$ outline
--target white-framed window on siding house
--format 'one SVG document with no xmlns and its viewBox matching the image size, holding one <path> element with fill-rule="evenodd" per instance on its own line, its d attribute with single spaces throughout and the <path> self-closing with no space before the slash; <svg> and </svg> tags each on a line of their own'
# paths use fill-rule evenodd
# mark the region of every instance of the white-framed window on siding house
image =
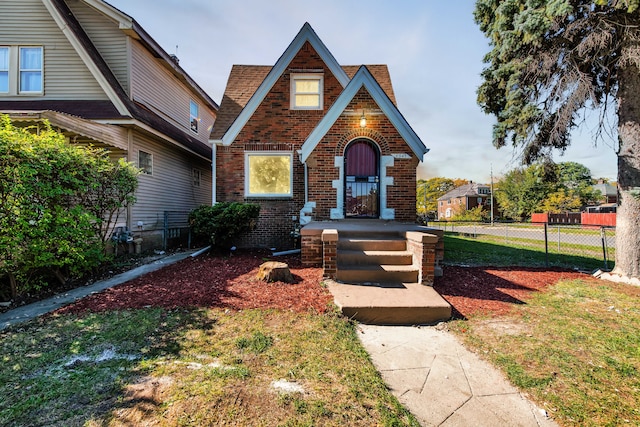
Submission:
<svg viewBox="0 0 640 427">
<path fill-rule="evenodd" d="M 190 103 L 190 130 L 196 133 L 198 132 L 198 127 L 200 119 L 199 114 L 199 109 L 198 105 L 195 101 L 191 100 Z"/>
<path fill-rule="evenodd" d="M 291 97 L 290 108 L 300 110 L 321 110 L 323 107 L 323 75 L 319 74 L 291 74 Z"/>
<path fill-rule="evenodd" d="M 196 187 L 200 187 L 201 185 L 201 171 L 198 169 L 192 169 L 192 178 L 193 186 Z"/>
<path fill-rule="evenodd" d="M 142 170 L 142 174 L 153 175 L 153 154 L 140 150 L 138 152 L 138 168 Z"/>
<path fill-rule="evenodd" d="M 293 156 L 291 152 L 245 152 L 245 197 L 291 197 L 292 193 L 293 183 L 292 179 L 293 173 Z"/>
<path fill-rule="evenodd" d="M 4 46 L 0 46 L 0 93 L 9 93 L 9 47 Z"/>
<path fill-rule="evenodd" d="M 43 93 L 43 48 L 31 46 L 29 47 L 19 47 L 19 93 Z"/>
</svg>

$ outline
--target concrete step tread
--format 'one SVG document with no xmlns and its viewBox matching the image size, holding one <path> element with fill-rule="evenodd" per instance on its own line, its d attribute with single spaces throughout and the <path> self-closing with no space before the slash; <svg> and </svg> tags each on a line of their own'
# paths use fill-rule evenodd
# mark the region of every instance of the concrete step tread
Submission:
<svg viewBox="0 0 640 427">
<path fill-rule="evenodd" d="M 354 237 L 347 236 L 343 237 L 339 237 L 337 241 L 364 242 L 375 242 L 402 241 L 406 241 L 406 239 L 401 237 L 393 236 L 362 236 Z"/>
<path fill-rule="evenodd" d="M 412 256 L 412 253 L 406 249 L 402 250 L 374 250 L 360 249 L 362 250 L 354 249 L 338 249 L 338 255 L 342 254 L 349 255 L 361 255 L 359 254 L 370 256 Z"/>
<path fill-rule="evenodd" d="M 385 264 L 380 265 L 374 264 L 362 265 L 342 264 L 338 264 L 338 271 L 381 271 L 396 272 L 400 271 L 404 272 L 409 271 L 418 271 L 418 268 L 412 265 Z"/>
<path fill-rule="evenodd" d="M 333 294 L 336 305 L 340 308 L 344 315 L 365 323 L 378 324 L 429 324 L 447 320 L 451 317 L 451 306 L 431 286 L 425 286 L 415 283 L 403 283 L 379 285 L 367 285 L 343 283 L 328 281 L 329 290 Z"/>
</svg>

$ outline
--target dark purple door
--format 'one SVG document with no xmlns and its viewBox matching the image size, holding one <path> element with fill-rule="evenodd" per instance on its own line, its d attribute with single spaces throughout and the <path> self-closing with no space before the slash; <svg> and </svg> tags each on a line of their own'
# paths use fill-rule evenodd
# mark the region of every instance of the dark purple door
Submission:
<svg viewBox="0 0 640 427">
<path fill-rule="evenodd" d="M 358 218 L 379 218 L 379 196 L 378 149 L 373 143 L 367 140 L 362 139 L 353 141 L 347 148 L 345 154 L 345 217 Z"/>
</svg>

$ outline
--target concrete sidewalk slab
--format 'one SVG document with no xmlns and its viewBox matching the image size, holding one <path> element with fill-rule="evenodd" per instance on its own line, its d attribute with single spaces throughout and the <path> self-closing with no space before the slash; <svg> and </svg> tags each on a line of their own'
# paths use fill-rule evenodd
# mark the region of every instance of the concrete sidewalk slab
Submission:
<svg viewBox="0 0 640 427">
<path fill-rule="evenodd" d="M 546 412 L 536 406 L 511 385 L 498 370 L 462 346 L 455 336 L 448 332 L 432 327 L 385 326 L 360 324 L 358 330 L 358 336 L 391 391 L 408 410 L 412 412 L 423 426 L 476 427 L 514 426 L 531 427 L 557 427 L 556 423 L 547 417 Z"/>
<path fill-rule="evenodd" d="M 190 256 L 194 251 L 185 251 L 162 257 L 152 262 L 104 280 L 96 282 L 87 286 L 82 286 L 68 291 L 47 299 L 23 306 L 15 308 L 0 314 L 0 331 L 10 326 L 27 321 L 52 311 L 69 304 L 88 295 L 99 292 L 109 288 L 141 276 L 145 274 L 162 268 L 182 260 Z"/>
<path fill-rule="evenodd" d="M 405 283 L 393 285 L 375 284 L 346 284 L 330 280 L 324 280 L 329 290 L 334 297 L 334 302 L 345 316 L 366 324 L 399 325 L 432 324 L 449 319 L 451 315 L 451 305 L 431 287 L 415 283 Z"/>
</svg>

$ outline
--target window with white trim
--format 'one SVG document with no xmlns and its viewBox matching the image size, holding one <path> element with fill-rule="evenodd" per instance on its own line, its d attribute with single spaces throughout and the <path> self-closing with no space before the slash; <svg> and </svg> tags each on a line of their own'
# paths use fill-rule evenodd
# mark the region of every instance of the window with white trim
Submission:
<svg viewBox="0 0 640 427">
<path fill-rule="evenodd" d="M 292 193 L 293 183 L 292 179 L 293 173 L 293 157 L 291 152 L 245 152 L 245 197 L 291 197 Z"/>
<path fill-rule="evenodd" d="M 138 155 L 138 168 L 141 169 L 142 173 L 148 175 L 153 175 L 153 158 L 152 154 L 141 150 L 139 150 Z"/>
<path fill-rule="evenodd" d="M 0 95 L 7 95 L 12 96 L 21 95 L 42 95 L 44 92 L 44 67 L 43 46 L 0 46 Z"/>
<path fill-rule="evenodd" d="M 323 75 L 319 74 L 291 74 L 291 97 L 290 108 L 298 110 L 321 110 L 323 107 Z"/>
<path fill-rule="evenodd" d="M 196 133 L 198 132 L 198 125 L 200 120 L 199 113 L 199 109 L 198 105 L 195 101 L 191 100 L 190 103 L 190 130 Z"/>
<path fill-rule="evenodd" d="M 19 47 L 19 93 L 43 93 L 43 47 Z"/>
<path fill-rule="evenodd" d="M 9 93 L 9 47 L 0 47 L 0 93 Z"/>
</svg>

